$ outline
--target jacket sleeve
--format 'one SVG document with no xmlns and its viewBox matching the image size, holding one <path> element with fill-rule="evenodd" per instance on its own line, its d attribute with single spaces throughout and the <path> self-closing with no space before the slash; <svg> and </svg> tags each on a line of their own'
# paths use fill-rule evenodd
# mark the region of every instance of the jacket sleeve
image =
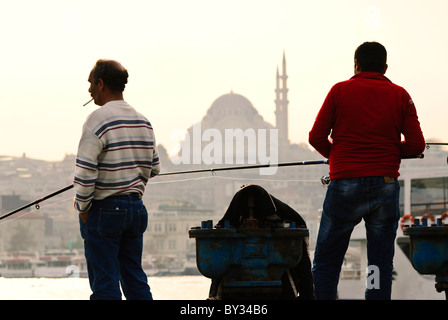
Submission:
<svg viewBox="0 0 448 320">
<path fill-rule="evenodd" d="M 329 139 L 332 127 L 334 123 L 334 115 L 335 111 L 333 95 L 334 95 L 333 88 L 328 94 L 319 112 L 318 113 L 313 126 L 309 134 L 309 142 L 320 154 L 326 158 L 329 158 L 332 144 Z"/>
<path fill-rule="evenodd" d="M 426 145 L 423 134 L 421 129 L 416 110 L 415 106 L 412 100 L 407 92 L 405 92 L 404 97 L 405 112 L 403 121 L 402 132 L 404 139 L 401 143 L 400 150 L 401 158 L 405 157 L 414 156 L 420 155 L 424 150 Z"/>
<path fill-rule="evenodd" d="M 86 125 L 84 125 L 82 135 L 79 144 L 76 160 L 73 185 L 74 185 L 75 195 L 75 199 L 74 203 L 75 209 L 81 212 L 89 211 L 95 192 L 95 184 L 98 174 L 98 156 L 101 152 L 103 147 L 102 143 L 95 134 L 88 129 Z"/>
</svg>

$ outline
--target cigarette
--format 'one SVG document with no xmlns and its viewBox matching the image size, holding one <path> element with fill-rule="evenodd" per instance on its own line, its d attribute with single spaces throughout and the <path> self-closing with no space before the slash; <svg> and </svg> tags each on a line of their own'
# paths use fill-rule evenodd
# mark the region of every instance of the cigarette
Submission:
<svg viewBox="0 0 448 320">
<path fill-rule="evenodd" d="M 92 100 L 93 102 L 93 98 L 87 102 L 84 104 L 83 103 L 83 107 L 90 103 Z"/>
</svg>

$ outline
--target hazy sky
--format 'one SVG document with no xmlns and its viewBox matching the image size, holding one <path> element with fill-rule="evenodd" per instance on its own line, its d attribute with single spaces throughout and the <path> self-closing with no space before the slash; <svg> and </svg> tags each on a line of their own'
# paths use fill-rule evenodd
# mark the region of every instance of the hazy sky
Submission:
<svg viewBox="0 0 448 320">
<path fill-rule="evenodd" d="M 292 142 L 306 142 L 315 117 L 331 85 L 353 76 L 353 52 L 361 42 L 375 40 L 384 44 L 388 51 L 389 68 L 386 75 L 394 82 L 406 88 L 415 102 L 425 136 L 448 142 L 448 105 L 446 95 L 448 84 L 448 0 L 405 0 L 383 1 L 378 0 L 322 1 L 278 0 L 214 0 L 112 1 L 25 0 L 21 1 L 1 1 L 0 6 L 1 57 L 0 98 L 0 155 L 21 156 L 25 151 L 28 157 L 61 161 L 66 153 L 76 153 L 82 125 L 87 115 L 97 107 L 92 103 L 83 108 L 82 104 L 90 99 L 87 80 L 89 72 L 98 58 L 118 59 L 128 70 L 130 75 L 124 98 L 148 117 L 154 128 L 158 142 L 170 149 L 174 148 L 173 133 L 200 121 L 215 99 L 232 90 L 247 97 L 267 122 L 275 124 L 274 109 L 276 68 L 281 65 L 283 51 L 286 51 L 289 93 L 289 134 Z"/>
</svg>

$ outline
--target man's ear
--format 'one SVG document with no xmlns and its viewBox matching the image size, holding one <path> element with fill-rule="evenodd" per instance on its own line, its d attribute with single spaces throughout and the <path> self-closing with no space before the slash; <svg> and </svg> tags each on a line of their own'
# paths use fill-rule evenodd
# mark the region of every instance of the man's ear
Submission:
<svg viewBox="0 0 448 320">
<path fill-rule="evenodd" d="M 381 73 L 385 74 L 388 68 L 388 65 L 386 64 L 383 72 Z"/>
<path fill-rule="evenodd" d="M 103 79 L 100 78 L 99 80 L 98 78 L 97 85 L 100 91 L 103 91 L 105 86 L 104 83 Z"/>
<path fill-rule="evenodd" d="M 357 59 L 354 59 L 354 73 L 356 74 L 361 72 L 361 68 L 359 63 Z"/>
</svg>

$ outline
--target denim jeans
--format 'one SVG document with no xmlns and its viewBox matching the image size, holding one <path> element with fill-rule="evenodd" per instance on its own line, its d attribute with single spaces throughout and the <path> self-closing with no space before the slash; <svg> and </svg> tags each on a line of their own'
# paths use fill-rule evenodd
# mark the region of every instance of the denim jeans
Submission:
<svg viewBox="0 0 448 320">
<path fill-rule="evenodd" d="M 102 300 L 121 299 L 120 283 L 126 299 L 152 299 L 152 297 L 145 273 L 142 269 L 143 234 L 146 229 L 148 221 L 147 211 L 142 201 L 137 194 L 111 197 L 100 201 L 94 201 L 90 210 L 86 223 L 80 222 L 81 234 L 84 240 L 85 252 L 87 263 L 89 282 L 93 293 L 90 298 L 94 300 Z"/>
<path fill-rule="evenodd" d="M 337 298 L 337 287 L 341 268 L 353 229 L 363 218 L 365 222 L 367 245 L 367 260 L 368 266 L 375 266 L 375 270 L 379 270 L 379 286 L 367 286 L 365 293 L 365 299 L 382 299 L 386 300 L 391 298 L 393 262 L 396 232 L 400 215 L 399 210 L 399 193 L 400 187 L 397 179 L 381 177 L 362 177 L 349 179 L 334 180 L 330 182 L 325 199 L 317 241 L 313 266 L 313 273 L 316 298 L 329 300 Z"/>
</svg>

